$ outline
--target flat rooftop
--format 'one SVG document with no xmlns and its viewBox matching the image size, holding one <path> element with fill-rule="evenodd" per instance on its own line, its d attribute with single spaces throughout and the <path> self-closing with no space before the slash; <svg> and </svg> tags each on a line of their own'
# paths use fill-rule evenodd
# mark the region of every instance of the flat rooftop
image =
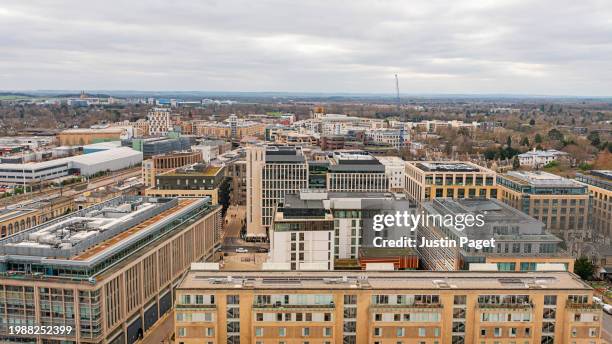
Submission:
<svg viewBox="0 0 612 344">
<path fill-rule="evenodd" d="M 485 223 L 494 222 L 505 222 L 509 224 L 528 223 L 526 222 L 539 223 L 539 221 L 514 208 L 495 199 L 480 199 L 482 198 L 466 199 L 438 198 L 434 200 L 425 202 L 424 206 L 433 208 L 439 213 L 443 215 L 449 214 L 452 215 L 467 214 L 482 215 L 484 219 Z"/>
<path fill-rule="evenodd" d="M 479 172 L 484 169 L 476 165 L 464 162 L 459 162 L 448 161 L 444 162 L 418 162 L 414 165 L 420 169 L 427 172 Z"/>
<path fill-rule="evenodd" d="M 576 180 L 594 186 L 606 189 L 607 190 L 612 190 L 612 170 L 593 170 L 586 173 L 576 173 Z"/>
<path fill-rule="evenodd" d="M 188 290 L 206 289 L 211 290 L 241 289 L 276 290 L 281 293 L 287 290 L 353 290 L 357 289 L 382 290 L 424 290 L 438 292 L 443 290 L 512 291 L 532 290 L 541 292 L 543 290 L 572 290 L 589 291 L 593 289 L 575 275 L 567 272 L 483 272 L 461 271 L 442 272 L 422 271 L 239 271 L 197 271 L 191 270 L 179 285 L 179 289 Z"/>
<path fill-rule="evenodd" d="M 86 260 L 108 249 L 125 240 L 131 236 L 142 231 L 143 230 L 167 217 L 170 217 L 186 206 L 196 201 L 192 199 L 183 199 L 178 202 L 177 206 L 166 210 L 142 222 L 137 225 L 126 230 L 90 248 L 74 257 L 73 260 L 80 261 Z"/>
<path fill-rule="evenodd" d="M 222 170 L 222 166 L 211 166 L 213 165 L 206 166 L 194 166 L 196 165 L 185 168 L 183 167 L 163 173 L 161 176 L 170 176 L 168 177 L 177 176 L 194 176 L 211 177 L 215 176 Z"/>
<path fill-rule="evenodd" d="M 173 220 L 180 214 L 187 212 L 193 207 L 208 200 L 204 199 L 191 199 L 159 198 L 135 196 L 121 196 L 20 232 L 12 236 L 0 240 L 0 258 L 13 260 L 23 258 L 41 260 L 51 259 L 55 261 L 59 260 L 65 263 L 70 261 L 83 262 L 108 254 L 112 254 L 135 241 L 153 232 L 166 223 Z"/>
<path fill-rule="evenodd" d="M 23 208 L 20 208 L 16 209 L 4 209 L 0 210 L 0 223 L 11 220 L 18 217 L 35 212 L 37 210 L 33 209 Z"/>
<path fill-rule="evenodd" d="M 516 183 L 523 185 L 527 185 L 535 187 L 582 187 L 581 184 L 573 180 L 550 173 L 541 171 L 511 171 L 501 176 L 502 178 L 506 178 Z"/>
</svg>

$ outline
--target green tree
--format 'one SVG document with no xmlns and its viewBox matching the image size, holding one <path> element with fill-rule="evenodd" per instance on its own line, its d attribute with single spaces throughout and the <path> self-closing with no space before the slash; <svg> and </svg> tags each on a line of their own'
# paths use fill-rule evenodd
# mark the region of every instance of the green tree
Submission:
<svg viewBox="0 0 612 344">
<path fill-rule="evenodd" d="M 539 133 L 535 135 L 535 143 L 542 143 L 543 140 L 541 135 Z"/>
<path fill-rule="evenodd" d="M 529 123 L 531 126 L 535 125 L 536 121 L 535 123 L 535 119 L 531 119 Z"/>
<path fill-rule="evenodd" d="M 574 266 L 574 272 L 584 280 L 588 280 L 592 279 L 595 271 L 595 267 L 594 265 L 588 258 L 584 257 L 579 257 L 581 258 L 576 259 Z"/>
<path fill-rule="evenodd" d="M 563 135 L 558 129 L 554 128 L 550 130 L 547 135 L 551 140 L 559 140 L 559 141 L 563 139 Z"/>
<path fill-rule="evenodd" d="M 516 170 L 520 168 L 520 162 L 518 156 L 514 156 L 512 166 L 514 170 Z"/>
<path fill-rule="evenodd" d="M 527 137 L 524 137 L 521 142 L 521 146 L 528 146 L 530 145 L 529 140 Z"/>
<path fill-rule="evenodd" d="M 601 141 L 598 132 L 591 132 L 587 137 L 587 139 L 592 143 L 590 144 L 596 147 L 600 145 L 601 143 Z"/>
<path fill-rule="evenodd" d="M 512 140 L 511 136 L 509 136 L 507 137 L 507 141 L 506 143 L 508 147 L 511 147 L 512 145 Z"/>
</svg>

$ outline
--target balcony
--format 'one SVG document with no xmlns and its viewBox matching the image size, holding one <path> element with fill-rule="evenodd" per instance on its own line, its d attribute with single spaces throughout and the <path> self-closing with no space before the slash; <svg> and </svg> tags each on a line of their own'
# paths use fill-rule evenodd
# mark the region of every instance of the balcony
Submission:
<svg viewBox="0 0 612 344">
<path fill-rule="evenodd" d="M 533 304 L 530 300 L 529 302 L 519 303 L 478 303 L 478 308 L 485 309 L 509 309 L 513 310 L 520 309 L 531 309 L 535 306 Z"/>
<path fill-rule="evenodd" d="M 216 310 L 217 306 L 216 304 L 176 304 L 176 309 L 197 310 L 201 309 L 206 310 Z"/>
<path fill-rule="evenodd" d="M 319 309 L 335 309 L 335 305 L 333 302 L 328 304 L 283 304 L 279 302 L 272 304 L 268 304 L 254 303 L 253 306 L 254 309 L 262 309 L 285 310 L 298 310 L 302 309 L 306 310 Z"/>
<path fill-rule="evenodd" d="M 573 303 L 569 302 L 567 303 L 566 304 L 566 309 L 572 310 L 591 311 L 600 311 L 602 310 L 602 306 L 598 304 L 594 303 L 586 304 L 588 303 Z"/>
<path fill-rule="evenodd" d="M 404 310 L 409 309 L 442 309 L 444 305 L 440 303 L 430 304 L 422 304 L 418 303 L 416 304 L 374 304 L 370 305 L 370 310 L 383 310 L 400 309 Z"/>
</svg>

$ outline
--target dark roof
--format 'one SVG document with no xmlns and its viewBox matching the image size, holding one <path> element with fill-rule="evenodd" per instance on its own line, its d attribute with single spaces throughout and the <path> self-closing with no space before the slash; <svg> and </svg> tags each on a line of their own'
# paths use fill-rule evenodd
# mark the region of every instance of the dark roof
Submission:
<svg viewBox="0 0 612 344">
<path fill-rule="evenodd" d="M 275 163 L 301 163 L 305 162 L 304 156 L 300 155 L 274 155 L 266 154 L 266 162 Z"/>
<path fill-rule="evenodd" d="M 340 165 L 331 165 L 329 169 L 332 172 L 373 172 L 384 173 L 385 169 L 384 165 L 380 164 L 374 165 L 364 165 L 342 164 Z"/>
</svg>

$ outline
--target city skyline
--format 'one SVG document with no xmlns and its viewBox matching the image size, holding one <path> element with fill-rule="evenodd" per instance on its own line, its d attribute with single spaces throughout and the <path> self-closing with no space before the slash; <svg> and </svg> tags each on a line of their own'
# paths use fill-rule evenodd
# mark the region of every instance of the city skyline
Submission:
<svg viewBox="0 0 612 344">
<path fill-rule="evenodd" d="M 62 89 L 162 91 L 213 90 L 228 92 L 265 92 L 394 94 L 394 74 L 399 74 L 401 94 L 467 94 L 609 96 L 612 83 L 609 40 L 612 24 L 608 18 L 612 5 L 603 1 L 575 3 L 504 1 L 489 2 L 469 1 L 451 5 L 443 2 L 420 3 L 395 1 L 382 3 L 358 2 L 330 2 L 287 5 L 276 1 L 255 4 L 238 1 L 201 3 L 186 1 L 174 5 L 106 2 L 102 5 L 64 1 L 51 4 L 41 2 L 0 4 L 0 28 L 4 53 L 0 61 L 0 90 Z M 582 24 L 568 30 L 567 25 L 572 22 Z"/>
</svg>

